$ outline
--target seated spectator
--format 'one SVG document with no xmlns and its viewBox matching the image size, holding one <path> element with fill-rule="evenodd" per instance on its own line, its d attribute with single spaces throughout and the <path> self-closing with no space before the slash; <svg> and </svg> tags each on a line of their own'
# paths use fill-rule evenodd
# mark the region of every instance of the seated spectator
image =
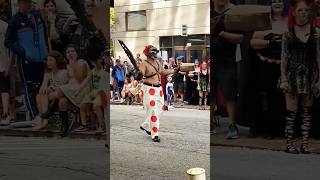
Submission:
<svg viewBox="0 0 320 180">
<path fill-rule="evenodd" d="M 126 77 L 121 93 L 122 98 L 125 99 L 129 99 L 128 103 L 129 102 L 130 105 L 131 97 L 129 93 L 129 89 L 131 88 L 131 82 L 129 78 L 127 77 Z"/>
<path fill-rule="evenodd" d="M 106 96 L 107 90 L 107 74 L 104 70 L 103 67 L 103 63 L 102 59 L 95 62 L 94 61 L 95 66 L 89 73 L 87 77 L 82 83 L 79 88 L 75 93 L 76 98 L 81 92 L 83 88 L 84 90 L 89 84 L 90 90 L 90 92 L 86 95 L 82 101 L 80 106 L 81 124 L 79 128 L 74 131 L 86 131 L 88 130 L 87 123 L 87 114 L 88 110 L 93 109 L 96 115 L 97 119 L 97 126 L 96 133 L 102 133 L 104 132 L 103 128 L 104 122 L 103 110 L 107 105 L 107 94 Z"/>
<path fill-rule="evenodd" d="M 57 94 L 59 87 L 67 83 L 68 81 L 67 77 L 66 64 L 63 57 L 60 53 L 56 51 L 53 51 L 49 53 L 47 63 L 47 72 L 45 73 L 42 85 L 41 85 L 39 93 L 36 98 L 37 102 L 37 108 L 38 106 L 39 113 L 36 118 L 37 121 L 37 125 L 33 128 L 36 129 L 41 129 L 46 127 L 48 123 L 48 121 L 49 115 L 51 110 L 52 112 L 52 108 L 57 107 L 59 101 Z"/>
<path fill-rule="evenodd" d="M 9 93 L 10 89 L 10 78 L 9 74 L 10 66 L 10 60 L 9 53 L 7 49 L 4 45 L 5 44 L 1 43 L 0 46 L 0 73 L 0 90 L 2 102 L 3 111 L 0 124 L 1 125 L 5 126 L 10 124 L 11 118 L 9 114 L 10 110 L 10 97 Z M 0 19 L 0 41 L 4 42 L 6 30 L 8 25 L 7 24 L 7 23 Z"/>
<path fill-rule="evenodd" d="M 131 85 L 129 89 L 129 97 L 134 98 L 132 99 L 128 99 L 131 101 L 130 104 L 134 103 L 138 103 L 141 98 L 140 97 L 139 93 L 141 89 L 141 85 L 140 87 L 139 84 L 137 80 L 135 80 L 133 76 L 129 77 L 131 78 L 130 83 L 131 81 Z"/>
<path fill-rule="evenodd" d="M 78 60 L 78 55 L 76 47 L 74 45 L 70 44 L 71 45 L 68 45 L 66 49 L 65 54 L 67 61 L 67 70 L 68 84 L 64 85 L 60 87 L 57 93 L 57 98 L 60 98 L 59 102 L 60 118 L 61 118 L 64 129 L 62 133 L 62 137 L 66 135 L 69 129 L 69 119 L 68 115 L 69 107 L 69 102 L 75 106 L 75 107 L 80 108 L 80 104 L 83 99 L 84 96 L 89 92 L 88 88 L 84 89 L 80 96 L 78 94 L 77 98 L 74 94 L 78 89 L 83 80 L 86 78 L 89 71 L 89 67 L 86 61 L 84 60 Z"/>
</svg>

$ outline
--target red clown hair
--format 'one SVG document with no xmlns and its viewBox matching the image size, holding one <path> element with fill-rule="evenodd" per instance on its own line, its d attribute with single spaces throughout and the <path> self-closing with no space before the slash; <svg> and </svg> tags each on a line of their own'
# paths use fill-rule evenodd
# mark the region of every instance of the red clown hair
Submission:
<svg viewBox="0 0 320 180">
<path fill-rule="evenodd" d="M 150 50 L 153 46 L 152 45 L 148 45 L 148 47 L 147 45 L 143 51 L 143 53 L 147 56 L 151 55 L 150 54 Z"/>
<path fill-rule="evenodd" d="M 310 6 L 310 4 L 311 6 L 313 1 L 311 0 L 290 0 L 290 5 L 288 13 L 288 27 L 289 29 L 293 27 L 294 26 L 296 22 L 295 21 L 295 16 L 294 18 L 293 13 L 297 4 L 300 2 L 304 2 L 308 5 Z M 312 18 L 311 23 L 313 20 Z"/>
</svg>

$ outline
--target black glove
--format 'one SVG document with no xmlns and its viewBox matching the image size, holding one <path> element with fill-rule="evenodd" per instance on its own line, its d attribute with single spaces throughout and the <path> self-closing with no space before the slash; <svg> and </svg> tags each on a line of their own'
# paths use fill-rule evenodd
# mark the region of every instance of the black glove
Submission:
<svg viewBox="0 0 320 180">
<path fill-rule="evenodd" d="M 142 80 L 143 78 L 143 74 L 140 70 L 136 70 L 134 73 L 134 79 L 138 81 Z"/>
</svg>

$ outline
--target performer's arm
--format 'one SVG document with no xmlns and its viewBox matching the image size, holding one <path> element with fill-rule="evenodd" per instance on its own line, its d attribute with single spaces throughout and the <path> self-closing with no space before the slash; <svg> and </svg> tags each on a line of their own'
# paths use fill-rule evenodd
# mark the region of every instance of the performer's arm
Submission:
<svg viewBox="0 0 320 180">
<path fill-rule="evenodd" d="M 230 32 L 221 31 L 219 34 L 219 36 L 223 38 L 230 43 L 234 44 L 238 44 L 242 42 L 243 38 L 243 35 L 242 34 L 228 33 Z"/>
</svg>

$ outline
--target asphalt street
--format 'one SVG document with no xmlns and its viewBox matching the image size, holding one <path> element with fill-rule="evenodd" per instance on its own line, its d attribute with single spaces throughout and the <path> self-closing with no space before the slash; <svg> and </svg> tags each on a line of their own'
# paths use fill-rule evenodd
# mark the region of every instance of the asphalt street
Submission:
<svg viewBox="0 0 320 180">
<path fill-rule="evenodd" d="M 320 168 L 319 164 L 320 160 L 320 155 L 293 155 L 277 151 L 261 150 L 257 150 L 242 148 L 220 147 L 213 147 L 211 155 L 212 165 L 211 170 L 213 174 L 213 180 L 320 180 Z"/>
<path fill-rule="evenodd" d="M 105 141 L 100 141 L 92 139 L 83 140 L 79 139 L 56 139 L 54 138 L 10 137 L 0 136 L 0 180 L 102 180 L 106 179 L 107 167 L 107 152 L 105 146 Z"/>
<path fill-rule="evenodd" d="M 139 129 L 140 124 L 142 123 L 145 117 L 145 112 L 141 106 L 134 106 L 112 105 L 111 110 L 111 180 L 156 180 L 161 179 L 170 180 L 185 180 L 187 176 L 186 172 L 189 168 L 200 167 L 206 170 L 207 179 L 209 179 L 210 155 L 209 111 L 204 111 L 178 108 L 173 110 L 164 112 L 160 122 L 160 129 L 159 133 L 161 140 L 160 144 L 152 142 L 150 137 L 144 132 Z"/>
</svg>

